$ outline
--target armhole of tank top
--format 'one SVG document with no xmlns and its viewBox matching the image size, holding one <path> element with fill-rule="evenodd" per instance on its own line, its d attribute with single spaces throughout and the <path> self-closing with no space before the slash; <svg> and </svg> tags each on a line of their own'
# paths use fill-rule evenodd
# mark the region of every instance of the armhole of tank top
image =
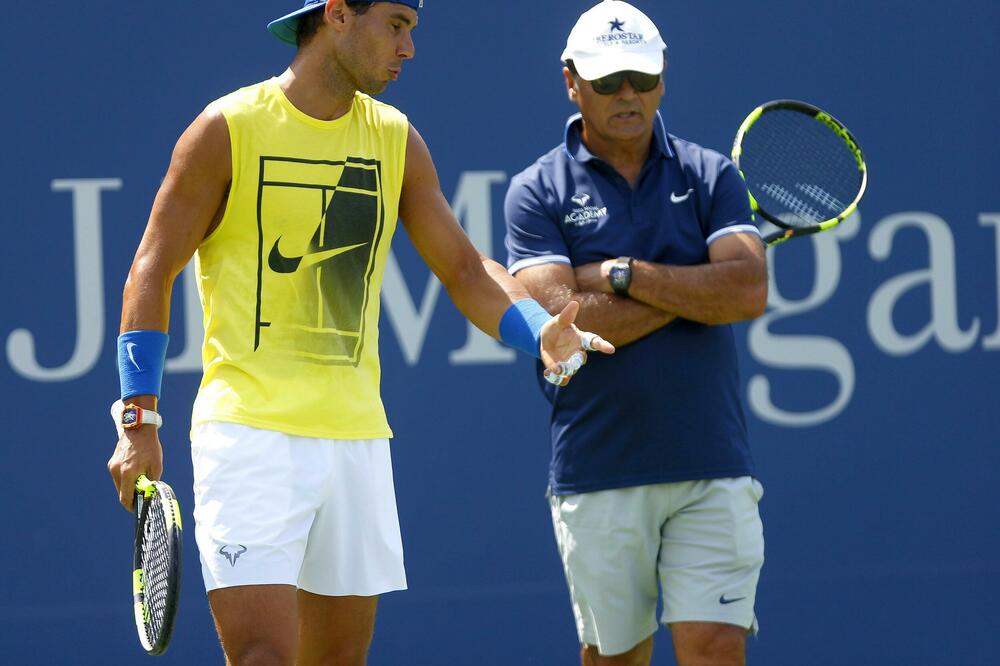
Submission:
<svg viewBox="0 0 1000 666">
<path fill-rule="evenodd" d="M 406 114 L 402 114 L 402 138 L 400 142 L 400 163 L 402 166 L 400 170 L 399 183 L 400 183 L 398 197 L 401 198 L 403 185 L 406 176 L 407 158 L 407 152 L 409 136 L 411 125 Z"/>
<path fill-rule="evenodd" d="M 229 118 L 224 111 L 220 111 L 227 127 L 227 131 L 229 135 L 230 143 L 231 174 L 230 183 L 227 193 L 226 203 L 221 220 L 216 228 L 200 242 L 199 247 L 203 246 L 209 243 L 218 236 L 220 232 L 226 224 L 230 216 L 231 210 L 234 205 L 234 194 L 237 188 L 238 168 L 237 168 L 240 163 L 238 157 L 238 143 Z"/>
</svg>

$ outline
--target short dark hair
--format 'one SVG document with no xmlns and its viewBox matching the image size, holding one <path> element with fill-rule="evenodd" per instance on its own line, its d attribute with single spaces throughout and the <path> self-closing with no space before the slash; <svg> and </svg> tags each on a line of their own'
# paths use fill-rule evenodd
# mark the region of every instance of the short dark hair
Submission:
<svg viewBox="0 0 1000 666">
<path fill-rule="evenodd" d="M 299 18 L 296 31 L 296 43 L 300 48 L 309 42 L 323 23 L 324 12 L 321 7 L 313 11 L 308 12 Z M 346 0 L 346 5 L 356 14 L 362 14 L 368 11 L 376 0 Z"/>
</svg>

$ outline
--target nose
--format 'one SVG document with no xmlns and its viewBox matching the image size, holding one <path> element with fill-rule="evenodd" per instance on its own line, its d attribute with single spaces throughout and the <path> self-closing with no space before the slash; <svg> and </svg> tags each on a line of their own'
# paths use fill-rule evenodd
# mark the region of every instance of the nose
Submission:
<svg viewBox="0 0 1000 666">
<path fill-rule="evenodd" d="M 410 59 L 414 57 L 415 53 L 415 46 L 410 31 L 404 30 L 397 46 L 397 56 L 403 59 Z"/>
<path fill-rule="evenodd" d="M 626 77 L 623 81 L 616 94 L 617 97 L 625 99 L 631 99 L 638 96 L 638 94 L 632 86 L 630 80 Z"/>
</svg>

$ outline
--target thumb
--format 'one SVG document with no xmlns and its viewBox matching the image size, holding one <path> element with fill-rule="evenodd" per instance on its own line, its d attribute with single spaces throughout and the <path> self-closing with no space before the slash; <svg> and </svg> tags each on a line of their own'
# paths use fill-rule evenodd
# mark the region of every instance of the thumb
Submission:
<svg viewBox="0 0 1000 666">
<path fill-rule="evenodd" d="M 558 325 L 562 328 L 568 328 L 572 326 L 579 311 L 580 307 L 579 303 L 576 301 L 570 301 L 557 316 L 558 318 Z"/>
</svg>

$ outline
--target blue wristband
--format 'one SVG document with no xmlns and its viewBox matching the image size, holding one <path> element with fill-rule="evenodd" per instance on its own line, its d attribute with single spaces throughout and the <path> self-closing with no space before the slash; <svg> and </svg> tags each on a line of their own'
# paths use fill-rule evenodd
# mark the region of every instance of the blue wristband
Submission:
<svg viewBox="0 0 1000 666">
<path fill-rule="evenodd" d="M 160 396 L 162 378 L 169 336 L 161 331 L 147 330 L 129 331 L 120 335 L 117 342 L 118 362 L 122 400 L 139 395 L 151 395 Z"/>
<path fill-rule="evenodd" d="M 509 346 L 524 352 L 536 358 L 541 358 L 540 345 L 541 328 L 552 317 L 537 301 L 530 299 L 523 299 L 512 304 L 505 312 L 500 320 L 499 327 L 500 340 Z"/>
</svg>

